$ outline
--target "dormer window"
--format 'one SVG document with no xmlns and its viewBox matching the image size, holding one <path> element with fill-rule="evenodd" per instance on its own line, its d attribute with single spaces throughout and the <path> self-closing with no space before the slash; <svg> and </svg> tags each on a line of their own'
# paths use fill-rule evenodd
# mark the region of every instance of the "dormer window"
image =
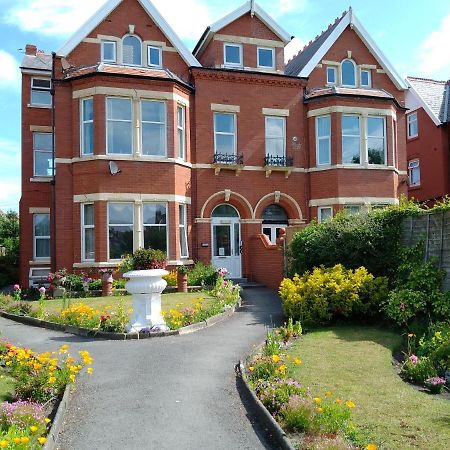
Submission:
<svg viewBox="0 0 450 450">
<path fill-rule="evenodd" d="M 341 82 L 342 86 L 351 87 L 356 87 L 356 68 L 355 64 L 352 60 L 346 59 L 341 64 Z"/>
<path fill-rule="evenodd" d="M 337 82 L 337 71 L 336 67 L 327 67 L 326 70 L 327 80 L 327 84 L 330 85 L 335 85 Z"/>
<path fill-rule="evenodd" d="M 135 36 L 128 35 L 123 38 L 123 64 L 127 65 L 142 66 L 142 46 L 141 42 L 139 38 Z"/>
<path fill-rule="evenodd" d="M 114 41 L 102 41 L 101 44 L 101 61 L 103 62 L 116 63 L 117 59 L 116 52 L 116 42 Z"/>
<path fill-rule="evenodd" d="M 152 46 L 148 46 L 148 66 L 153 67 L 158 67 L 156 68 L 162 67 L 162 51 L 161 47 Z"/>
<path fill-rule="evenodd" d="M 236 44 L 230 44 L 226 43 L 224 46 L 224 64 L 228 66 L 239 67 L 243 67 L 242 58 L 242 45 Z"/>
<path fill-rule="evenodd" d="M 275 68 L 274 63 L 274 49 L 272 48 L 266 48 L 258 47 L 257 52 L 257 62 L 258 68 L 266 68 L 273 69 Z"/>
<path fill-rule="evenodd" d="M 361 87 L 371 87 L 371 74 L 370 70 L 361 70 L 360 77 L 360 83 Z"/>
</svg>

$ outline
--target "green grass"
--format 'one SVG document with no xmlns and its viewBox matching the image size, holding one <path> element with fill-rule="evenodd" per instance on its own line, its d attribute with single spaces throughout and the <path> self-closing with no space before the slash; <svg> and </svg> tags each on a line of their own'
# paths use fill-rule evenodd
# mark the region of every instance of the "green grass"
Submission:
<svg viewBox="0 0 450 450">
<path fill-rule="evenodd" d="M 44 303 L 44 312 L 51 314 L 57 314 L 62 310 L 65 304 L 72 304 L 83 303 L 92 307 L 99 309 L 106 307 L 115 308 L 120 301 L 124 301 L 125 307 L 130 309 L 132 304 L 131 295 L 126 296 L 98 297 L 79 298 L 67 299 L 66 300 L 58 299 L 46 300 Z M 174 308 L 178 305 L 190 305 L 194 299 L 202 298 L 206 300 L 205 305 L 210 301 L 214 300 L 210 297 L 208 297 L 206 293 L 200 292 L 195 292 L 191 293 L 173 293 L 163 294 L 161 302 L 162 306 L 162 310 L 167 310 Z M 32 302 L 35 309 L 37 309 L 39 302 Z"/>
<path fill-rule="evenodd" d="M 355 424 L 372 440 L 380 445 L 379 449 L 400 450 L 414 449 L 441 450 L 448 447 L 450 440 L 450 401 L 420 392 L 401 380 L 392 364 L 392 351 L 400 347 L 400 337 L 395 333 L 370 327 L 334 327 L 309 333 L 296 342 L 289 352 L 292 356 L 302 358 L 303 364 L 295 369 L 295 378 L 305 385 L 310 387 L 314 396 L 323 396 L 326 391 L 331 390 L 335 398 L 350 399 L 358 406 L 354 409 L 353 417 Z"/>
<path fill-rule="evenodd" d="M 12 397 L 13 397 L 14 391 L 13 384 L 14 386 L 14 381 L 12 378 L 5 374 L 4 370 L 0 367 L 0 402 L 7 401 L 11 401 Z"/>
</svg>

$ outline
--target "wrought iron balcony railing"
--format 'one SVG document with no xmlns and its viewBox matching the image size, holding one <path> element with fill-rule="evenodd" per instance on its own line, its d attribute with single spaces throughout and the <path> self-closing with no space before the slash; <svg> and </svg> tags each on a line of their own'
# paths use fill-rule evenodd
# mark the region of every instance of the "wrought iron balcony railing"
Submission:
<svg viewBox="0 0 450 450">
<path fill-rule="evenodd" d="M 229 154 L 215 153 L 214 156 L 214 164 L 235 165 L 243 165 L 243 154 L 239 155 Z"/>
<path fill-rule="evenodd" d="M 293 157 L 287 157 L 277 156 L 267 155 L 264 159 L 264 164 L 265 166 L 276 167 L 292 167 L 293 165 Z"/>
</svg>

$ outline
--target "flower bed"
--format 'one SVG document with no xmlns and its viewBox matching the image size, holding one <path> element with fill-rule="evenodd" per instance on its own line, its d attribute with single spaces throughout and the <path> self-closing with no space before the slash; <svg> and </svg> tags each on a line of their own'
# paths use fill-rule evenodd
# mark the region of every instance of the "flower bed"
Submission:
<svg viewBox="0 0 450 450">
<path fill-rule="evenodd" d="M 51 424 L 51 419 L 67 386 L 75 383 L 78 376 L 86 367 L 86 373 L 91 374 L 93 360 L 87 351 L 80 351 L 78 360 L 71 356 L 68 352 L 68 346 L 64 345 L 57 351 L 38 354 L 26 348 L 17 347 L 9 343 L 1 341 L 0 346 L 0 363 L 3 376 L 8 376 L 12 381 L 14 393 L 13 398 L 0 404 L 0 448 L 15 449 L 34 449 L 45 445 L 47 440 L 46 436 Z"/>
</svg>

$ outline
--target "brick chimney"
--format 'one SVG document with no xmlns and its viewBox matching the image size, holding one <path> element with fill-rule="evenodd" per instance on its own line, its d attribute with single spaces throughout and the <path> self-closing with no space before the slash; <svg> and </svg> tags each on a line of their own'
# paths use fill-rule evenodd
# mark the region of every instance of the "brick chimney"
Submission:
<svg viewBox="0 0 450 450">
<path fill-rule="evenodd" d="M 25 48 L 25 51 L 26 55 L 35 56 L 36 56 L 37 50 L 37 49 L 36 45 L 31 44 L 27 44 Z"/>
</svg>

